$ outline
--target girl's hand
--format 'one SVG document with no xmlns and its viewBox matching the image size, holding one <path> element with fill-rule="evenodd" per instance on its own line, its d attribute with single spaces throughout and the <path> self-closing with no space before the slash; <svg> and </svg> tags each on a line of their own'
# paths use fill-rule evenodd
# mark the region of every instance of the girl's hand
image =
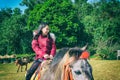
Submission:
<svg viewBox="0 0 120 80">
<path fill-rule="evenodd" d="M 54 56 L 50 55 L 50 59 L 53 59 L 53 57 Z"/>
<path fill-rule="evenodd" d="M 44 57 L 46 59 L 50 58 L 51 57 L 47 54 L 45 54 Z"/>
</svg>

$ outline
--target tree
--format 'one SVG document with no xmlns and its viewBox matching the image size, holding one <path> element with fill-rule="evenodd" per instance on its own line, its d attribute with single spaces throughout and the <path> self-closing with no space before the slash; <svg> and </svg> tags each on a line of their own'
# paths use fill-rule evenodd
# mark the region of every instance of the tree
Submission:
<svg viewBox="0 0 120 80">
<path fill-rule="evenodd" d="M 51 31 L 57 35 L 57 42 L 56 42 L 58 47 L 61 48 L 59 47 L 67 46 L 80 45 L 81 39 L 81 35 L 82 37 L 81 33 L 83 32 L 82 29 L 82 25 L 78 20 L 77 16 L 76 15 L 76 10 L 74 6 L 72 5 L 71 1 L 57 0 L 56 1 L 52 0 L 49 0 L 47 1 L 43 4 L 39 4 L 34 7 L 33 11 L 30 12 L 30 16 L 29 16 L 27 29 L 30 30 L 38 29 L 37 28 L 40 22 L 45 21 L 43 22 L 48 22 L 51 28 Z"/>
<path fill-rule="evenodd" d="M 82 25 L 80 26 L 83 26 L 83 32 L 81 33 L 83 33 L 81 37 L 82 37 L 82 42 L 84 43 L 89 42 L 87 43 L 92 44 L 92 38 L 93 38 L 91 34 L 90 34 L 85 30 L 87 30 L 86 27 L 87 22 L 84 23 L 84 21 L 85 17 L 91 15 L 91 14 L 93 10 L 93 6 L 91 4 L 87 3 L 87 0 L 75 0 L 75 2 L 73 4 L 75 7 L 77 11 L 77 16 L 79 20 L 80 23 L 81 21 Z"/>
<path fill-rule="evenodd" d="M 21 15 L 21 11 L 22 12 L 19 8 L 15 8 L 14 10 L 13 8 L 13 14 L 16 15 Z"/>
<path fill-rule="evenodd" d="M 26 23 L 24 15 L 21 14 L 21 10 L 18 8 L 14 8 L 16 9 L 13 9 L 12 13 L 7 13 L 12 15 L 9 17 L 8 16 L 4 18 L 5 19 L 1 22 L 0 27 L 1 25 L 0 30 L 0 35 L 1 33 L 0 40 L 0 44 L 1 46 L 0 51 L 2 54 L 2 55 L 6 54 L 19 53 L 24 53 L 26 48 L 28 48 L 27 50 L 28 52 L 28 49 L 32 49 L 28 47 L 31 47 L 27 45 L 31 44 L 29 42 L 31 41 L 26 41 L 26 39 L 30 40 L 28 36 L 27 38 L 25 33 L 30 31 L 26 31 L 25 27 L 26 25 Z M 4 12 L 7 12 L 5 9 Z M 31 35 L 33 34 L 28 34 Z"/>
<path fill-rule="evenodd" d="M 34 9 L 34 6 L 38 4 L 42 4 L 46 1 L 48 0 L 21 0 L 23 1 L 19 4 L 22 6 L 26 6 L 28 8 L 25 9 L 25 13 L 28 15 L 30 11 Z"/>
<path fill-rule="evenodd" d="M 9 18 L 12 16 L 12 9 L 11 8 L 7 8 L 5 9 L 1 9 L 0 14 L 0 24 L 1 24 L 3 20 L 4 22 L 4 19 Z"/>
<path fill-rule="evenodd" d="M 120 27 L 119 21 L 120 17 L 119 13 L 120 15 L 119 7 L 120 9 L 120 2 L 116 0 L 112 0 L 108 2 L 108 1 L 99 2 L 99 6 L 97 2 L 96 4 L 98 5 L 94 6 L 93 5 L 94 9 L 93 12 L 89 15 L 84 17 L 86 18 L 83 19 L 84 25 L 85 23 L 85 28 L 86 32 L 92 35 L 93 37 L 92 42 L 93 40 L 94 45 L 96 48 L 96 52 L 101 54 L 105 54 L 107 53 L 105 52 L 110 52 L 106 54 L 111 54 L 115 52 L 114 51 L 118 49 L 118 47 L 114 48 L 114 50 L 112 51 L 108 48 L 112 46 L 111 45 L 115 47 L 114 44 L 115 46 L 117 42 L 119 45 L 120 41 L 119 42 L 120 38 L 117 36 L 120 36 L 120 33 L 119 35 L 118 30 L 120 30 L 119 25 Z M 105 44 L 107 45 L 103 46 L 101 44 L 103 43 L 99 44 L 101 42 L 106 42 Z M 112 57 L 109 57 L 109 59 L 112 59 Z M 112 43 L 109 43 L 110 42 Z"/>
</svg>

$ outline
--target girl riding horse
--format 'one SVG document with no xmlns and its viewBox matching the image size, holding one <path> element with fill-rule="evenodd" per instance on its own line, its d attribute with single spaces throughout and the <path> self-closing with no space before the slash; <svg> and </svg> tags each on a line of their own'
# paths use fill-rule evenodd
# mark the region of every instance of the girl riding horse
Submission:
<svg viewBox="0 0 120 80">
<path fill-rule="evenodd" d="M 50 63 L 49 64 L 45 70 L 41 72 L 40 73 L 40 74 L 44 74 L 45 75 L 40 75 L 40 77 L 35 79 L 36 80 L 94 80 L 92 73 L 92 68 L 90 64 L 89 63 L 86 58 L 80 58 L 80 57 L 84 51 L 77 47 L 73 47 L 75 48 L 64 48 L 60 49 L 58 53 L 56 53 L 55 57 L 54 57 L 52 62 Z"/>
<path fill-rule="evenodd" d="M 33 50 L 36 54 L 35 60 L 29 70 L 27 71 L 26 80 L 30 80 L 31 77 L 35 71 L 41 63 L 42 61 L 48 58 L 53 59 L 54 56 L 56 52 L 55 38 L 53 33 L 52 35 L 49 31 L 49 27 L 48 24 L 44 23 L 41 23 L 37 31 L 37 33 L 34 33 L 34 37 L 32 41 L 32 48 Z"/>
</svg>

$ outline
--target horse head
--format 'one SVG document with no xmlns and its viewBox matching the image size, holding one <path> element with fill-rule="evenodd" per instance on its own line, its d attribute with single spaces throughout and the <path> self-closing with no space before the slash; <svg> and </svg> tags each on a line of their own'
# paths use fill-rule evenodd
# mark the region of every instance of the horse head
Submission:
<svg viewBox="0 0 120 80">
<path fill-rule="evenodd" d="M 94 80 L 93 77 L 92 72 L 92 68 L 88 61 L 86 60 L 88 59 L 84 59 L 80 58 L 80 57 L 83 52 L 85 49 L 86 51 L 85 46 L 83 51 L 83 48 L 81 51 L 81 48 L 75 47 L 76 48 L 72 48 L 66 53 L 69 55 L 69 59 L 67 60 L 66 60 L 64 69 L 63 80 L 69 80 L 67 79 L 72 80 Z"/>
<path fill-rule="evenodd" d="M 67 49 L 69 48 L 63 48 L 59 51 L 61 52 L 63 53 L 60 53 L 65 55 L 62 55 L 62 59 L 61 57 L 57 63 L 57 65 L 51 67 L 52 70 L 54 70 L 53 74 L 54 76 L 55 77 L 49 80 L 93 80 L 92 72 L 92 68 L 88 62 L 87 59 L 82 59 L 81 56 L 82 55 L 84 51 L 86 51 L 87 46 L 86 44 L 83 48 L 75 47 Z M 59 52 L 57 54 L 58 54 L 60 58 L 60 56 Z M 56 56 L 56 58 L 58 58 L 57 55 Z"/>
<path fill-rule="evenodd" d="M 79 59 L 73 62 L 69 65 L 72 73 L 73 80 L 95 80 L 93 78 L 92 71 L 92 67 L 91 66 L 86 59 Z"/>
</svg>

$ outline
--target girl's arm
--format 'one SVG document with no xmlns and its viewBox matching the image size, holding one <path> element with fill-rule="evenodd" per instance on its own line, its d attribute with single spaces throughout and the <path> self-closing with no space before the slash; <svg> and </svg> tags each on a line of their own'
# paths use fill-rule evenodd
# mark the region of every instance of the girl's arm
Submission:
<svg viewBox="0 0 120 80">
<path fill-rule="evenodd" d="M 40 55 L 41 57 L 45 54 L 40 48 L 37 40 L 33 39 L 32 42 L 32 47 L 33 51 L 37 54 L 35 55 Z"/>
</svg>

